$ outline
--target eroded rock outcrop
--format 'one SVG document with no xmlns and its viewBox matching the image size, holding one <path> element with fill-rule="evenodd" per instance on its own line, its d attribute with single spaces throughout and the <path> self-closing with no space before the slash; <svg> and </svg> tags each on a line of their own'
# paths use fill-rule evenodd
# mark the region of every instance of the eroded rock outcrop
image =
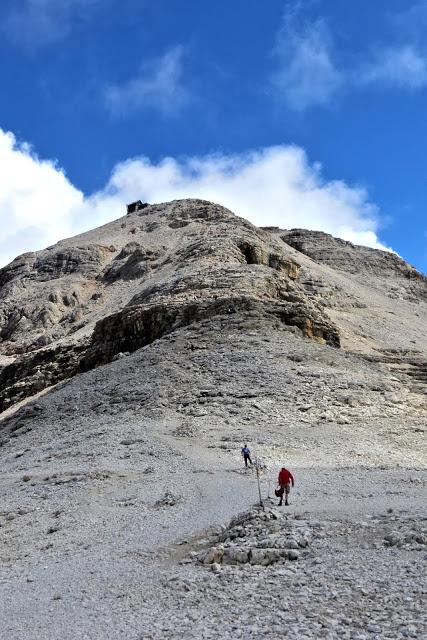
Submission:
<svg viewBox="0 0 427 640">
<path fill-rule="evenodd" d="M 219 317 L 222 323 L 234 315 L 260 318 L 292 330 L 302 337 L 337 347 L 341 344 L 341 326 L 352 349 L 356 343 L 369 352 L 371 361 L 380 361 L 385 346 L 381 341 L 388 331 L 394 331 L 393 310 L 377 302 L 375 314 L 370 308 L 371 301 L 381 295 L 414 303 L 427 299 L 427 279 L 394 254 L 356 246 L 323 233 L 301 230 L 259 229 L 221 206 L 201 200 L 184 200 L 144 207 L 98 229 L 61 242 L 41 252 L 24 254 L 0 271 L 0 357 L 15 358 L 13 362 L 6 360 L 0 371 L 0 410 L 57 382 L 112 360 L 118 353 L 135 351 L 181 327 Z M 360 317 L 371 326 L 370 335 L 360 333 Z M 416 341 L 408 335 L 406 340 L 417 354 Z"/>
<path fill-rule="evenodd" d="M 87 349 L 87 339 L 75 344 L 59 345 L 53 348 L 47 348 L 38 350 L 18 358 L 12 363 L 0 369 L 0 412 L 5 410 L 12 405 L 45 389 L 75 375 L 79 372 L 82 358 Z"/>
<path fill-rule="evenodd" d="M 288 231 L 275 230 L 277 234 L 289 245 L 318 263 L 327 265 L 337 270 L 360 276 L 364 274 L 371 277 L 387 280 L 390 287 L 390 295 L 397 298 L 401 296 L 410 300 L 427 299 L 427 278 L 397 255 L 391 252 L 354 245 L 350 242 L 334 237 L 324 232 L 299 229 L 293 229 Z"/>
<path fill-rule="evenodd" d="M 165 204 L 148 206 L 110 224 L 76 238 L 63 241 L 44 251 L 20 256 L 0 272 L 0 354 L 19 357 L 12 364 L 3 368 L 0 374 L 0 410 L 23 398 L 79 372 L 109 361 L 120 352 L 138 349 L 179 327 L 210 318 L 235 313 L 265 315 L 284 325 L 295 328 L 302 336 L 339 347 L 339 332 L 317 301 L 312 299 L 298 281 L 300 266 L 281 239 L 257 228 L 218 205 L 198 200 L 185 200 Z"/>
</svg>

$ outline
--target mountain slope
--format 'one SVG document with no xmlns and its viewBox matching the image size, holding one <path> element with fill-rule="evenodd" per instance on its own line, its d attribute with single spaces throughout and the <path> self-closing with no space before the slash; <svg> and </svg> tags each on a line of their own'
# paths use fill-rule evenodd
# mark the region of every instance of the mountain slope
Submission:
<svg viewBox="0 0 427 640">
<path fill-rule="evenodd" d="M 274 317 L 279 324 L 322 342 L 369 355 L 374 359 L 395 364 L 412 374 L 416 381 L 424 382 L 426 340 L 417 320 L 427 309 L 427 279 L 395 255 L 354 246 L 321 233 L 298 230 L 287 232 L 276 229 L 260 230 L 220 206 L 197 200 L 189 200 L 149 206 L 101 228 L 61 242 L 45 251 L 21 256 L 0 271 L 0 351 L 6 365 L 0 373 L 0 409 L 4 409 L 22 399 L 73 375 L 109 361 L 120 352 L 135 350 L 177 327 L 191 324 L 194 320 L 237 311 Z"/>
<path fill-rule="evenodd" d="M 0 501 L 0 567 L 0 616 L 11 640 L 24 640 L 31 628 L 37 640 L 89 638 L 234 638 L 242 624 L 249 637 L 360 637 L 369 633 L 385 638 L 422 637 L 426 630 L 422 602 L 426 580 L 417 567 L 425 545 L 425 426 L 427 418 L 424 321 L 426 280 L 395 256 L 361 248 L 313 231 L 258 229 L 219 206 L 195 199 L 150 207 L 36 254 L 19 258 L 0 272 L 3 369 L 0 373 Z M 222 543 L 241 553 L 241 545 L 255 545 L 254 559 L 270 543 L 272 535 L 288 542 L 299 559 L 295 562 L 209 566 L 197 563 L 198 554 Z M 255 471 L 242 469 L 240 449 L 247 442 L 262 466 L 261 493 L 267 508 L 261 518 L 252 512 L 228 529 L 227 521 L 259 499 Z M 281 464 L 291 467 L 297 482 L 283 519 L 269 503 Z M 283 608 L 277 605 L 285 581 L 290 585 Z M 411 601 L 401 598 L 402 583 Z"/>
<path fill-rule="evenodd" d="M 78 372 L 107 361 L 120 352 L 138 348 L 178 326 L 190 323 L 197 318 L 214 316 L 227 310 L 231 313 L 240 308 L 253 309 L 254 313 L 272 314 L 281 322 L 323 342 L 339 344 L 337 331 L 315 301 L 310 299 L 297 281 L 298 264 L 288 256 L 288 247 L 280 240 L 258 229 L 221 207 L 200 201 L 182 201 L 147 208 L 96 230 L 62 242 L 43 252 L 21 256 L 0 272 L 1 296 L 0 316 L 1 354 L 18 359 L 0 373 L 0 409 Z"/>
</svg>

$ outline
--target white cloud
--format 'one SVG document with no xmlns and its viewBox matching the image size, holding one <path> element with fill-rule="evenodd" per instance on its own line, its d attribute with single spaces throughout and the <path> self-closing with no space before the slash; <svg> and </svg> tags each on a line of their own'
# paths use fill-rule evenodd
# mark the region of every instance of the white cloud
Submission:
<svg viewBox="0 0 427 640">
<path fill-rule="evenodd" d="M 386 48 L 378 51 L 373 61 L 367 64 L 361 68 L 357 81 L 362 84 L 367 84 L 413 90 L 424 89 L 427 85 L 427 57 L 413 46 L 409 45 Z"/>
<path fill-rule="evenodd" d="M 106 105 L 114 115 L 123 115 L 133 112 L 148 109 L 154 109 L 166 115 L 172 115 L 181 109 L 188 101 L 188 93 L 183 82 L 183 48 L 178 46 L 170 49 L 161 57 L 148 61 L 143 64 L 139 73 L 125 83 L 109 86 L 105 93 Z"/>
<path fill-rule="evenodd" d="M 91 9 L 100 4 L 100 0 L 6 0 L 0 12 L 1 24 L 1 29 L 16 45 L 32 51 L 42 46 L 51 44 L 66 37 L 73 27 L 87 18 Z"/>
<path fill-rule="evenodd" d="M 369 201 L 366 189 L 349 186 L 342 181 L 326 181 L 322 178 L 320 164 L 310 164 L 304 151 L 297 146 L 278 146 L 236 155 L 215 155 L 176 160 L 170 157 L 155 165 L 145 158 L 130 160 L 117 166 L 104 192 L 96 194 L 96 201 L 101 203 L 106 196 L 112 203 L 117 199 L 120 203 L 137 198 L 153 202 L 190 197 L 202 198 L 220 203 L 259 226 L 274 225 L 284 228 L 299 227 L 322 230 L 352 241 L 379 248 L 384 248 L 377 238 L 378 208 Z"/>
<path fill-rule="evenodd" d="M 271 82 L 277 96 L 295 110 L 303 110 L 314 105 L 327 105 L 341 87 L 344 80 L 333 59 L 333 43 L 326 23 L 322 20 L 304 24 L 298 21 L 299 6 L 296 10 L 285 13 L 282 26 L 278 34 L 276 45 L 273 52 L 276 60 L 276 68 L 271 77 Z"/>
<path fill-rule="evenodd" d="M 28 145 L 18 145 L 12 133 L 5 133 L 0 128 L 0 165 L 2 169 L 0 187 L 0 263 L 4 264 L 11 260 L 16 254 L 45 246 L 72 232 L 71 216 L 73 211 L 83 203 L 83 194 L 71 185 L 63 173 L 54 162 L 41 160 L 33 153 Z"/>
<path fill-rule="evenodd" d="M 304 151 L 296 146 L 278 146 L 236 155 L 214 155 L 181 159 L 166 158 L 156 165 L 144 157 L 129 160 L 116 166 L 105 188 L 86 197 L 70 183 L 62 171 L 55 163 L 39 159 L 27 145 L 18 145 L 12 134 L 0 131 L 0 163 L 3 168 L 0 186 L 0 264 L 7 264 L 16 254 L 41 248 L 63 238 L 103 224 L 123 215 L 126 203 L 139 198 L 151 202 L 161 202 L 178 198 L 197 197 L 220 203 L 259 226 L 275 225 L 284 228 L 302 227 L 325 231 L 353 242 L 383 249 L 377 235 L 379 217 L 377 207 L 371 203 L 365 189 L 348 185 L 342 181 L 326 181 L 322 178 L 320 164 L 310 164 Z"/>
</svg>

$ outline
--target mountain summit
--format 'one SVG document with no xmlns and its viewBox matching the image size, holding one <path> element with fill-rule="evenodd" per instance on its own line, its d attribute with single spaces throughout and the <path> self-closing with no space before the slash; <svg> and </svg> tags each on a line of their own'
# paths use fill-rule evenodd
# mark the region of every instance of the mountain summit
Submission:
<svg viewBox="0 0 427 640">
<path fill-rule="evenodd" d="M 416 360 L 425 347 L 424 338 L 415 319 L 427 301 L 427 279 L 394 254 L 358 247 L 320 232 L 271 228 L 259 229 L 220 206 L 200 200 L 183 200 L 164 204 L 147 206 L 100 228 L 61 242 L 43 251 L 21 255 L 0 271 L 0 351 L 5 365 L 0 374 L 0 410 L 26 397 L 80 372 L 109 361 L 120 352 L 131 352 L 180 327 L 205 319 L 233 317 L 237 314 L 261 318 L 278 328 L 330 345 L 368 354 L 378 359 L 391 350 Z M 401 309 L 397 318 L 394 310 L 396 299 Z"/>
</svg>

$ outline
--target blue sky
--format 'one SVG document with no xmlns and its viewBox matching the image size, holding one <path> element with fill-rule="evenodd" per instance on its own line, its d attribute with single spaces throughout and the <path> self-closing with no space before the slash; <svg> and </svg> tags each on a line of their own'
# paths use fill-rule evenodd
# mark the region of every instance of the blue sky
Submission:
<svg viewBox="0 0 427 640">
<path fill-rule="evenodd" d="M 113 219 L 122 213 L 124 201 L 139 197 L 156 201 L 193 195 L 218 200 L 256 223 L 319 228 L 364 245 L 390 247 L 422 270 L 427 272 L 426 174 L 427 110 L 427 0 L 362 0 L 356 4 L 334 0 L 283 1 L 233 0 L 204 3 L 188 0 L 3 0 L 0 9 L 0 159 L 4 179 L 0 183 L 0 265 L 26 250 L 38 249 L 62 237 Z"/>
</svg>

